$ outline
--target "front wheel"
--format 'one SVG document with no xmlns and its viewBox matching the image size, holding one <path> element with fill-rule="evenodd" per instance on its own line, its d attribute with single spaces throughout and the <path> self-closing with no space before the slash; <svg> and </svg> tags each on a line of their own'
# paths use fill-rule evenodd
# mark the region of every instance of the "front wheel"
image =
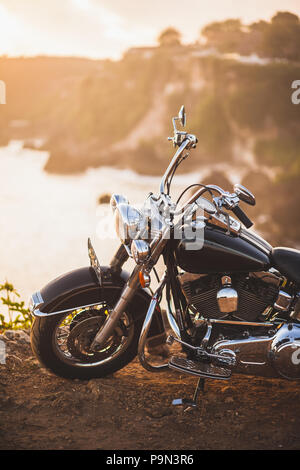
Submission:
<svg viewBox="0 0 300 470">
<path fill-rule="evenodd" d="M 140 317 L 134 321 L 133 316 L 128 312 L 124 312 L 110 338 L 95 351 L 90 350 L 90 346 L 96 334 L 103 325 L 109 312 L 109 306 L 104 302 L 95 307 L 53 316 L 35 318 L 31 332 L 31 344 L 33 352 L 41 363 L 57 375 L 68 378 L 87 379 L 106 376 L 124 367 L 136 356 L 139 337 L 143 321 Z"/>
</svg>

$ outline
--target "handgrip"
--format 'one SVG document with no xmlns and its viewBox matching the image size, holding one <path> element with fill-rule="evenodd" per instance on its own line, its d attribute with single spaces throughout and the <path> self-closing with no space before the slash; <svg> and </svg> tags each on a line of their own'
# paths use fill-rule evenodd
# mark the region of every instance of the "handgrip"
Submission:
<svg viewBox="0 0 300 470">
<path fill-rule="evenodd" d="M 243 224 L 246 228 L 250 228 L 253 224 L 253 223 L 247 216 L 243 210 L 238 206 L 236 206 L 236 207 L 232 209 L 232 211 L 235 215 Z"/>
</svg>

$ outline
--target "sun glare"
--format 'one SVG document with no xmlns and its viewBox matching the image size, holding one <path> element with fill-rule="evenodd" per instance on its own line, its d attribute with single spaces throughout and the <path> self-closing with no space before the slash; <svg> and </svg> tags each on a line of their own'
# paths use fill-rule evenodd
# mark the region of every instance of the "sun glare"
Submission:
<svg viewBox="0 0 300 470">
<path fill-rule="evenodd" d="M 10 13 L 7 10 L 3 5 L 0 5 L 0 34 L 1 42 L 0 55 L 3 53 L 12 53 L 12 49 L 15 44 L 13 44 L 12 37 L 16 31 L 20 31 L 21 27 L 20 22 Z"/>
<path fill-rule="evenodd" d="M 87 10 L 91 8 L 90 1 L 88 0 L 71 0 L 71 2 L 73 5 L 73 6 L 83 10 Z"/>
</svg>

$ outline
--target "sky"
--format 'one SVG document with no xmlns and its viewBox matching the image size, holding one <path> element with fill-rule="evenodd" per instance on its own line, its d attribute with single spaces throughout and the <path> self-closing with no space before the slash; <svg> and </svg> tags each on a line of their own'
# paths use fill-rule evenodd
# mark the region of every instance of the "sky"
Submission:
<svg viewBox="0 0 300 470">
<path fill-rule="evenodd" d="M 300 0 L 230 0 L 64 0 L 0 0 L 0 55 L 18 56 L 53 55 L 119 59 L 129 47 L 157 44 L 157 37 L 162 30 L 170 26 L 174 27 L 182 33 L 183 43 L 191 43 L 198 39 L 201 28 L 209 22 L 223 20 L 227 18 L 239 18 L 246 24 L 261 19 L 269 20 L 276 11 L 290 11 L 300 16 Z"/>
</svg>

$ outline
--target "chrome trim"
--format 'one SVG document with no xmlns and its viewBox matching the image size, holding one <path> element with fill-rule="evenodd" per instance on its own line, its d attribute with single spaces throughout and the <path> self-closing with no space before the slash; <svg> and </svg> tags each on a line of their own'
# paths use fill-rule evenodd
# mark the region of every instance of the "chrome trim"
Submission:
<svg viewBox="0 0 300 470">
<path fill-rule="evenodd" d="M 52 312 L 46 313 L 48 312 L 43 312 L 37 308 L 36 310 L 32 310 L 31 313 L 36 317 L 45 317 L 52 316 L 64 313 L 71 312 L 75 310 L 83 309 L 99 305 L 100 303 L 101 305 L 101 301 L 97 301 L 99 302 L 91 304 L 79 306 L 75 306 L 68 309 Z"/>
<path fill-rule="evenodd" d="M 238 305 L 238 294 L 236 290 L 232 287 L 231 280 L 230 276 L 222 276 L 222 283 L 223 287 L 217 292 L 217 301 L 220 312 L 224 313 L 228 313 L 237 311 Z"/>
<path fill-rule="evenodd" d="M 36 291 L 38 292 L 33 293 L 29 301 L 29 309 L 32 314 L 41 307 L 44 303 L 44 301 L 40 291 Z"/>
<path fill-rule="evenodd" d="M 128 245 L 132 239 L 136 239 L 140 231 L 144 225 L 144 217 L 141 211 L 130 205 L 126 203 L 121 203 L 116 206 L 114 212 L 114 216 L 115 228 L 116 232 L 122 243 Z"/>
<path fill-rule="evenodd" d="M 261 237 L 254 232 L 250 232 L 250 231 L 243 228 L 241 228 L 240 232 L 240 236 L 243 240 L 247 241 L 251 244 L 258 248 L 262 251 L 269 256 L 272 250 L 272 246 L 266 241 Z"/>
<path fill-rule="evenodd" d="M 232 350 L 236 357 L 236 365 L 231 369 L 235 373 L 243 373 L 250 375 L 269 377 L 282 377 L 291 380 L 300 379 L 300 325 L 292 323 L 287 324 L 283 324 L 279 327 L 270 331 L 266 334 L 262 336 L 254 336 L 242 337 L 235 339 L 223 339 L 218 341 L 213 345 L 212 352 L 215 354 L 227 354 L 228 350 Z"/>
<path fill-rule="evenodd" d="M 274 323 L 268 322 L 255 322 L 237 321 L 231 320 L 213 319 L 208 320 L 212 323 L 225 324 L 230 324 L 244 326 L 251 326 L 255 327 L 259 326 L 264 327 L 275 327 Z M 205 319 L 201 320 L 201 319 L 197 321 L 200 323 L 205 323 L 208 321 Z"/>
<path fill-rule="evenodd" d="M 178 160 L 182 153 L 188 146 L 190 144 L 190 140 L 186 139 L 185 139 L 175 153 L 171 161 L 162 178 L 160 185 L 160 194 L 164 194 L 166 190 L 166 185 L 168 177 L 169 177 L 177 164 Z"/>
<path fill-rule="evenodd" d="M 235 184 L 234 187 L 234 191 L 240 199 L 250 205 L 255 206 L 256 202 L 254 194 L 248 189 L 244 186 L 240 184 Z"/>
<path fill-rule="evenodd" d="M 118 205 L 122 203 L 129 204 L 129 203 L 128 199 L 124 196 L 119 194 L 112 194 L 110 201 L 110 205 L 112 209 L 113 213 L 114 211 Z"/>
<path fill-rule="evenodd" d="M 142 328 L 139 341 L 138 348 L 138 357 L 141 364 L 145 369 L 152 372 L 163 371 L 169 367 L 168 363 L 157 366 L 151 365 L 147 360 L 145 356 L 145 348 L 149 331 L 152 321 L 155 310 L 159 302 L 159 299 L 166 282 L 166 274 L 165 274 L 151 300 Z"/>
<path fill-rule="evenodd" d="M 188 343 L 173 337 L 170 335 L 167 339 L 167 344 L 171 345 L 174 341 L 179 343 L 188 348 L 194 351 L 198 357 L 198 358 L 203 357 L 217 360 L 221 360 L 222 362 L 228 366 L 235 366 L 236 362 L 236 357 L 235 353 L 231 350 L 222 350 L 223 354 L 216 354 L 206 351 L 206 342 L 203 346 L 203 341 L 200 346 L 194 346 Z M 210 328 L 208 336 L 210 336 L 211 329 Z M 227 356 L 223 353 L 226 351 Z M 211 328 L 211 325 L 207 325 L 210 327 Z"/>
<path fill-rule="evenodd" d="M 285 312 L 288 311 L 291 305 L 293 298 L 292 296 L 285 292 L 281 290 L 280 290 L 278 294 L 277 300 L 275 301 L 274 306 L 275 309 Z"/>
<path fill-rule="evenodd" d="M 136 264 L 140 264 L 146 261 L 150 253 L 150 247 L 148 243 L 146 241 L 142 240 L 133 240 L 131 244 L 131 251 L 133 258 L 136 263 Z"/>
<path fill-rule="evenodd" d="M 178 339 L 181 339 L 180 331 L 177 323 L 172 313 L 168 304 L 167 302 L 167 307 L 166 314 L 168 323 L 171 329 Z"/>
<path fill-rule="evenodd" d="M 115 306 L 110 312 L 109 316 L 106 319 L 103 326 L 97 333 L 91 345 L 91 349 L 95 348 L 97 345 L 104 344 L 112 333 L 118 320 L 120 319 L 128 304 L 132 299 L 136 291 L 139 286 L 139 275 L 140 267 L 137 265 L 134 269 L 130 277 L 124 287 L 120 297 Z"/>
</svg>

